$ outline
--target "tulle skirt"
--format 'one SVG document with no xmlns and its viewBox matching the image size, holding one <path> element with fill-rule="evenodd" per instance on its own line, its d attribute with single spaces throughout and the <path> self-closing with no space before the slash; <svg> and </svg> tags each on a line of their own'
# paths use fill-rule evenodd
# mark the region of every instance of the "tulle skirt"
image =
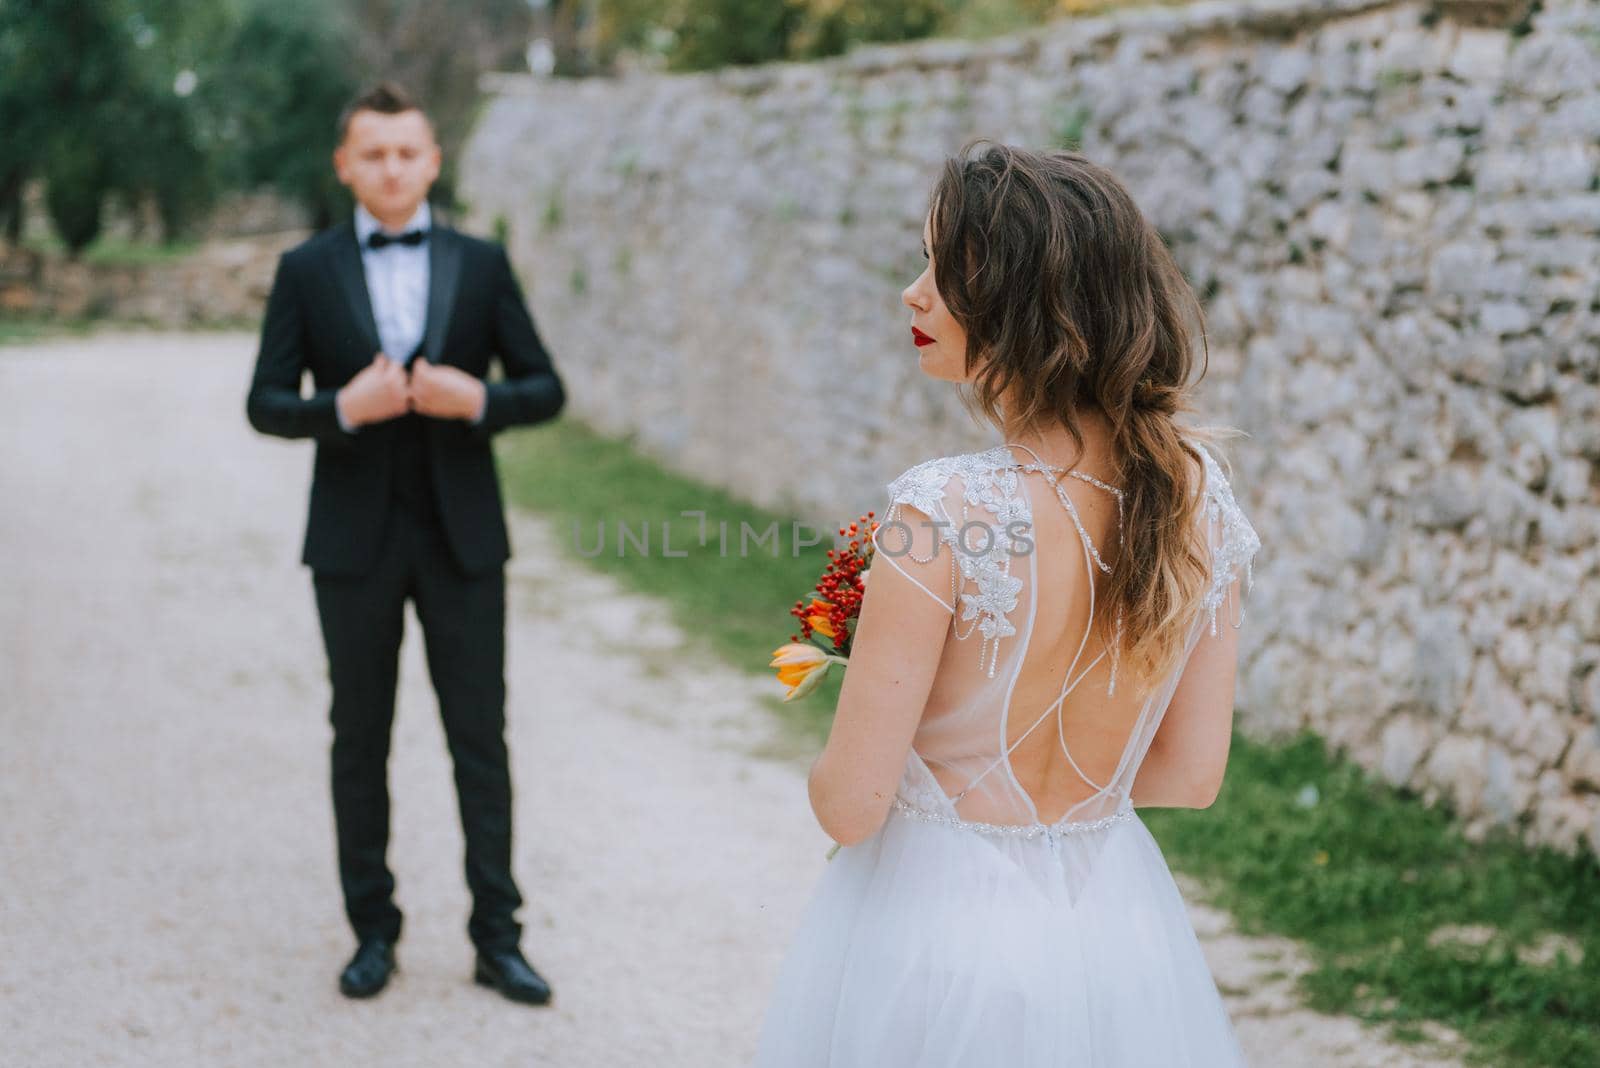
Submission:
<svg viewBox="0 0 1600 1068">
<path fill-rule="evenodd" d="M 996 835 L 927 820 L 894 808 L 879 833 L 857 846 L 842 848 L 829 864 L 793 938 L 769 1004 L 755 1062 L 758 1068 L 1181 1068 L 1227 1068 L 1245 1062 L 1180 895 L 1155 840 L 1132 811 L 1100 828 L 1056 836 Z"/>
</svg>

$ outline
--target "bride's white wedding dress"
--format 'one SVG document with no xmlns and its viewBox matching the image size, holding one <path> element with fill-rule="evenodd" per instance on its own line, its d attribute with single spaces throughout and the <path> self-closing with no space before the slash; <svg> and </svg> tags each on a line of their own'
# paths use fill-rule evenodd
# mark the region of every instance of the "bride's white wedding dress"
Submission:
<svg viewBox="0 0 1600 1068">
<path fill-rule="evenodd" d="M 874 568 L 895 566 L 954 613 L 937 674 L 887 820 L 871 839 L 840 850 L 827 867 L 780 970 L 759 1043 L 758 1068 L 1132 1068 L 1227 1068 L 1244 1060 L 1175 883 L 1130 798 L 1135 778 L 1197 644 L 1231 622 L 1230 590 L 1242 597 L 1258 542 L 1217 463 L 1204 448 L 1204 534 L 1211 553 L 1211 582 L 1179 667 L 1155 689 L 1133 694 L 1106 650 L 1082 664 L 1093 631 L 1095 574 L 1109 571 L 1088 529 L 1120 532 L 1121 490 L 1079 472 L 1045 465 L 1024 446 L 1005 446 L 920 463 L 891 482 Z M 944 521 L 938 558 L 898 557 L 890 521 L 920 522 Z M 1061 798 L 1044 820 L 1045 793 Z"/>
</svg>

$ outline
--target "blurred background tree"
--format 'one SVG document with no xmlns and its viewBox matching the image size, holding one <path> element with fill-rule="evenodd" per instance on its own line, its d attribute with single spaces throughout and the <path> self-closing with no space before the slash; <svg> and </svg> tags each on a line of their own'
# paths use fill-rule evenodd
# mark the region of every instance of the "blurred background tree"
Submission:
<svg viewBox="0 0 1600 1068">
<path fill-rule="evenodd" d="M 901 0 L 886 4 L 874 4 L 837 0 L 810 0 L 801 30 L 789 43 L 791 54 L 798 56 L 826 56 L 843 53 L 854 43 L 902 41 L 933 36 L 948 26 L 954 13 L 961 5 L 953 0 Z"/>
<path fill-rule="evenodd" d="M 480 0 L 469 6 L 395 0 L 0 0 L 0 230 L 14 243 L 21 239 L 23 190 L 30 180 L 40 181 L 55 233 L 74 255 L 99 237 L 105 205 L 118 197 L 136 220 L 148 205 L 158 214 L 162 239 L 174 240 L 205 215 L 223 190 L 269 187 L 305 207 L 319 228 L 349 209 L 349 199 L 330 169 L 338 113 L 362 84 L 395 78 L 427 104 L 445 151 L 446 165 L 436 196 L 447 205 L 453 200 L 454 162 L 477 113 L 479 75 L 488 69 L 523 66 L 533 18 L 528 0 Z"/>
<path fill-rule="evenodd" d="M 363 86 L 385 78 L 397 81 L 423 103 L 435 125 L 446 161 L 432 198 L 447 206 L 454 204 L 455 165 L 479 106 L 478 78 L 485 70 L 521 67 L 533 20 L 528 0 L 488 0 L 451 5 L 415 0 L 246 0 L 226 43 L 201 79 L 213 137 L 210 149 L 223 167 L 230 189 L 270 185 L 307 207 L 319 229 L 351 209 L 350 199 L 333 174 L 330 159 L 337 142 L 336 119 L 350 98 Z"/>
<path fill-rule="evenodd" d="M 250 189 L 268 186 L 306 207 L 318 229 L 326 225 L 349 203 L 331 170 L 330 157 L 336 142 L 336 117 L 359 85 L 351 60 L 355 37 L 354 27 L 337 7 L 312 0 L 248 0 L 240 6 L 219 47 L 193 68 L 199 89 L 194 98 L 204 118 L 204 148 L 227 188 Z"/>
<path fill-rule="evenodd" d="M 0 0 L 0 131 L 0 216 L 11 239 L 20 237 L 22 189 L 31 177 L 45 182 L 46 205 L 59 236 L 74 253 L 98 237 L 105 200 L 116 195 L 136 211 L 140 203 L 154 203 L 165 232 L 172 235 L 209 206 L 214 187 L 192 112 L 174 92 L 168 48 L 156 48 L 162 36 L 156 19 L 170 13 L 175 4 L 150 4 L 150 16 L 125 0 Z"/>
<path fill-rule="evenodd" d="M 604 74 L 639 65 L 691 70 L 838 54 L 859 43 L 1003 32 L 1059 15 L 1116 5 L 1127 0 L 472 0 L 449 4 L 403 0 L 0 0 L 0 230 L 14 243 L 21 237 L 23 192 L 28 181 L 43 182 L 48 213 L 59 237 L 74 254 L 97 239 L 107 201 L 119 198 L 135 221 L 153 211 L 164 239 L 177 238 L 203 218 L 221 192 L 269 187 L 304 207 L 319 228 L 345 213 L 351 204 L 330 169 L 339 111 L 361 85 L 394 78 L 424 102 L 436 126 L 446 163 L 433 199 L 453 207 L 458 160 L 480 105 L 479 80 L 484 71 L 537 68 L 559 76 Z"/>
<path fill-rule="evenodd" d="M 634 55 L 679 70 L 697 70 L 786 59 L 808 59 L 840 54 L 857 44 L 905 41 L 936 36 L 988 36 L 1038 24 L 1051 18 L 1127 5 L 1131 0 L 764 0 L 565 0 L 599 7 L 594 38 L 598 56 L 594 65 L 605 70 Z M 1138 0 L 1158 3 L 1182 0 Z"/>
<path fill-rule="evenodd" d="M 683 6 L 674 35 L 673 65 L 686 69 L 702 69 L 732 64 L 739 65 L 755 64 L 786 58 L 790 55 L 790 42 L 800 28 L 808 12 L 801 0 L 693 0 Z"/>
</svg>

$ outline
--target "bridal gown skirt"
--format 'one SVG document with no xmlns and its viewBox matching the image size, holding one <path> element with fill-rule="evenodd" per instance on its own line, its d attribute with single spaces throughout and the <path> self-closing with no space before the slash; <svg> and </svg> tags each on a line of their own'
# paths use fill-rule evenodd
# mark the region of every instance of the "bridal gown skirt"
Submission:
<svg viewBox="0 0 1600 1068">
<path fill-rule="evenodd" d="M 769 1004 L 755 1064 L 761 1068 L 1224 1068 L 1245 1062 L 1176 885 L 1155 840 L 1133 812 L 1048 835 L 984 833 L 896 806 L 877 835 L 834 856 L 801 920 Z"/>
</svg>

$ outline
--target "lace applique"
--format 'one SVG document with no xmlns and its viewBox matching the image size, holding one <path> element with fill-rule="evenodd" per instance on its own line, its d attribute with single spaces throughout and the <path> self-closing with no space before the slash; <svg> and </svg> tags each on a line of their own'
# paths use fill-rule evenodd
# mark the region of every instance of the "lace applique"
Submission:
<svg viewBox="0 0 1600 1068">
<path fill-rule="evenodd" d="M 978 630 L 984 639 L 980 654 L 980 667 L 987 661 L 989 678 L 995 675 L 1000 640 L 1017 632 L 1008 615 L 1016 608 L 1023 581 L 1010 573 L 1013 539 L 1031 529 L 1031 511 L 1013 457 L 1005 446 L 980 452 L 933 459 L 912 467 L 888 485 L 888 493 L 895 506 L 903 504 L 919 509 L 936 522 L 940 541 L 950 547 L 962 577 L 976 588 L 956 592 L 963 610 L 959 621 L 973 623 L 964 634 L 957 628 L 956 637 L 963 640 Z M 959 520 L 950 515 L 945 503 L 946 488 L 952 478 L 960 476 L 964 487 L 964 509 Z M 993 521 L 970 519 L 972 506 L 981 507 L 993 516 Z M 897 519 L 898 509 L 892 506 L 885 523 Z M 974 537 L 962 538 L 969 529 Z"/>
<path fill-rule="evenodd" d="M 1248 593 L 1253 583 L 1253 558 L 1261 545 L 1259 538 L 1237 504 L 1227 478 L 1209 451 L 1201 447 L 1207 482 L 1203 508 L 1214 541 L 1211 584 L 1202 600 L 1202 611 L 1209 616 L 1211 635 L 1218 634 L 1217 612 L 1226 599 L 1228 587 L 1242 571 L 1242 593 Z"/>
</svg>

